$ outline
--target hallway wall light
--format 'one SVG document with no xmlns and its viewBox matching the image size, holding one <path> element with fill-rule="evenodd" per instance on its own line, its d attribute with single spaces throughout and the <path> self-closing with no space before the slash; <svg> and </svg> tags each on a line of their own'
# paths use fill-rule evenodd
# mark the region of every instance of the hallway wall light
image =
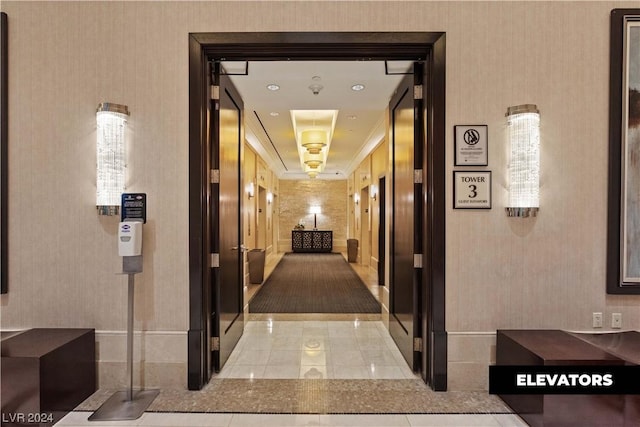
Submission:
<svg viewBox="0 0 640 427">
<path fill-rule="evenodd" d="M 123 105 L 105 102 L 98 105 L 96 116 L 97 130 L 96 153 L 96 204 L 99 215 L 118 215 L 121 201 L 121 196 L 125 189 L 125 171 L 126 167 L 125 154 L 125 125 L 130 114 L 127 106 Z"/>
<path fill-rule="evenodd" d="M 510 147 L 509 182 L 509 200 L 508 205 L 505 209 L 509 217 L 523 217 L 536 216 L 539 209 L 539 182 L 540 154 L 539 150 L 540 140 L 540 127 L 539 112 L 536 105 L 530 104 L 508 107 L 506 115 Z"/>
<path fill-rule="evenodd" d="M 273 194 L 271 192 L 267 192 L 266 196 L 266 200 L 268 204 L 271 204 L 273 200 Z"/>
<path fill-rule="evenodd" d="M 375 201 L 377 198 L 377 196 L 378 190 L 376 185 L 372 184 L 370 189 L 371 193 L 371 199 Z"/>
<path fill-rule="evenodd" d="M 360 197 L 358 193 L 354 193 L 354 201 L 357 206 L 359 203 Z"/>
<path fill-rule="evenodd" d="M 250 182 L 247 186 L 246 192 L 249 199 L 253 198 L 255 194 L 255 190 L 254 183 L 252 182 Z"/>
</svg>

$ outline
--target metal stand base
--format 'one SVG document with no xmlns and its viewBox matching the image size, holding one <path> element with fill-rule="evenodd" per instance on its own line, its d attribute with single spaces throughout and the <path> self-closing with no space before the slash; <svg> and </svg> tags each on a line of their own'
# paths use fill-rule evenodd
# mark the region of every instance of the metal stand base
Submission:
<svg viewBox="0 0 640 427">
<path fill-rule="evenodd" d="M 133 392 L 132 399 L 128 401 L 128 391 L 119 391 L 115 393 L 97 410 L 87 419 L 90 421 L 111 421 L 132 420 L 140 418 L 152 402 L 159 394 L 159 390 L 139 390 Z"/>
</svg>

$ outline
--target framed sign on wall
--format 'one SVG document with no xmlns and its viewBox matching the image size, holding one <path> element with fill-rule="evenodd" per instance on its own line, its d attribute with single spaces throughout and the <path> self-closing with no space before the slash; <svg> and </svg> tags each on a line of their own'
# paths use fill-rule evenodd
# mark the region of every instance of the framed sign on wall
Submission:
<svg viewBox="0 0 640 427">
<path fill-rule="evenodd" d="M 455 147 L 454 160 L 455 166 L 488 166 L 488 129 L 487 125 L 456 125 L 454 128 L 454 143 Z"/>
<path fill-rule="evenodd" d="M 491 209 L 491 171 L 454 171 L 454 209 Z"/>
</svg>

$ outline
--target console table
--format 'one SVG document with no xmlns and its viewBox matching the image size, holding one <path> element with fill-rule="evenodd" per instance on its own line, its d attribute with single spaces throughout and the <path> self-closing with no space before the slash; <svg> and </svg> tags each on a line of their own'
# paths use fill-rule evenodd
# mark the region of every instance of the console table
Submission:
<svg viewBox="0 0 640 427">
<path fill-rule="evenodd" d="M 292 248 L 293 252 L 331 252 L 333 243 L 332 230 L 292 230 Z"/>
</svg>

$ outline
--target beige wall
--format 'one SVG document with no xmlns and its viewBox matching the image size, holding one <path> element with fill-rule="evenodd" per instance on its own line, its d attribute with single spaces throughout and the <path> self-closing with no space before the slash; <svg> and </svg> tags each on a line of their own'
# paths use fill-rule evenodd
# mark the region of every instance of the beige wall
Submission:
<svg viewBox="0 0 640 427">
<path fill-rule="evenodd" d="M 314 215 L 309 213 L 310 206 L 320 206 L 322 213 L 316 215 L 317 228 L 321 230 L 333 230 L 333 251 L 346 251 L 347 221 L 347 203 L 345 197 L 347 193 L 347 180 L 335 180 L 323 181 L 315 179 L 305 180 L 279 180 L 279 210 L 277 214 L 280 232 L 279 239 L 279 252 L 286 252 L 291 250 L 291 231 L 296 224 L 302 222 L 306 229 L 314 229 Z"/>
<path fill-rule="evenodd" d="M 592 311 L 623 313 L 624 328 L 640 326 L 640 297 L 605 295 L 609 46 L 609 12 L 614 7 L 630 7 L 630 2 L 358 2 L 15 2 L 3 0 L 1 7 L 9 15 L 10 257 L 10 293 L 0 297 L 2 329 L 40 326 L 97 327 L 100 341 L 123 341 L 126 319 L 126 279 L 115 274 L 121 270 L 115 244 L 117 218 L 98 217 L 95 208 L 95 108 L 103 100 L 129 105 L 129 192 L 147 192 L 149 221 L 145 228 L 145 266 L 136 279 L 136 329 L 149 331 L 143 357 L 148 365 L 167 366 L 164 380 L 149 378 L 147 384 L 171 381 L 186 384 L 186 331 L 188 327 L 188 32 L 241 31 L 447 31 L 446 165 L 447 169 L 446 278 L 450 387 L 486 387 L 486 366 L 492 358 L 495 328 L 559 328 L 590 330 Z M 506 169 L 504 112 L 509 105 L 537 103 L 542 117 L 541 212 L 536 219 L 509 219 L 504 215 Z M 452 209 L 453 125 L 487 123 L 489 131 L 489 166 L 493 174 L 493 210 L 472 212 Z M 100 348 L 103 363 L 121 364 L 125 355 Z M 100 373 L 104 384 L 111 378 Z"/>
</svg>

